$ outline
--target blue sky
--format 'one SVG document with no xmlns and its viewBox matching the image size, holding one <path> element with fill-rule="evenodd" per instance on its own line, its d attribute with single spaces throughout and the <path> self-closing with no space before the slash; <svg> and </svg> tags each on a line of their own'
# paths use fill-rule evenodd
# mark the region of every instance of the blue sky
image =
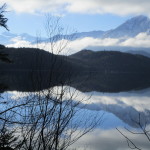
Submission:
<svg viewBox="0 0 150 150">
<path fill-rule="evenodd" d="M 68 26 L 69 28 L 78 32 L 83 32 L 97 30 L 103 30 L 105 31 L 116 27 L 131 17 L 129 16 L 123 16 L 123 17 L 111 14 L 101 14 L 103 15 L 95 14 L 79 14 L 69 13 L 61 17 L 61 21 L 64 26 Z M 32 35 L 36 35 L 36 33 L 44 30 L 44 23 L 46 20 L 45 14 L 41 13 L 41 15 L 30 14 L 26 13 L 16 14 L 16 13 L 12 11 L 13 12 L 8 12 L 6 15 L 9 20 L 8 21 L 8 26 L 9 28 L 11 33 L 18 33 L 16 34 L 27 33 Z M 2 30 L 1 28 L 1 31 L 4 31 L 4 29 Z"/>
<path fill-rule="evenodd" d="M 128 19 L 134 16 L 142 14 L 150 16 L 150 12 L 149 7 L 150 3 L 149 0 L 125 0 L 127 1 L 119 0 L 1 0 L 0 5 L 7 3 L 7 10 L 9 10 L 6 15 L 9 18 L 8 25 L 11 33 L 18 33 L 16 34 L 27 33 L 33 35 L 40 31 L 43 31 L 44 29 L 45 14 L 49 13 L 55 16 L 62 16 L 62 23 L 66 26 L 79 32 L 88 31 L 99 30 L 103 30 L 105 31 L 116 27 Z M 1 28 L 0 32 L 4 32 L 5 30 Z"/>
</svg>

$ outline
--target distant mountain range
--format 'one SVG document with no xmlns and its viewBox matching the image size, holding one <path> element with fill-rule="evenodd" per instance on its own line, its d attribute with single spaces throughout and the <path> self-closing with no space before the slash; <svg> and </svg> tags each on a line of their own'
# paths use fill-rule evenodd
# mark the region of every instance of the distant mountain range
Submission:
<svg viewBox="0 0 150 150">
<path fill-rule="evenodd" d="M 144 56 L 114 51 L 103 51 L 95 52 L 88 50 L 83 50 L 79 52 L 72 55 L 68 56 L 55 55 L 42 50 L 30 48 L 6 48 L 0 50 L 0 52 L 8 54 L 10 59 L 13 63 L 0 62 L 0 72 L 1 70 L 0 79 L 0 85 L 4 85 L 10 90 L 27 91 L 43 89 L 49 88 L 49 87 L 63 84 L 74 87 L 81 91 L 93 91 L 110 92 L 114 92 L 134 90 L 150 87 L 150 58 Z"/>
<path fill-rule="evenodd" d="M 0 34 L 0 44 L 5 44 L 3 45 L 12 44 L 15 42 L 15 38 L 17 40 L 18 37 L 18 40 L 22 40 L 27 41 L 33 43 L 35 43 L 37 39 L 37 37 L 33 36 L 30 35 L 25 33 L 21 34 L 13 34 L 9 32 L 2 32 L 4 33 Z M 42 40 L 46 40 L 46 38 L 41 38 Z"/>
<path fill-rule="evenodd" d="M 117 27 L 117 28 L 106 31 L 97 31 L 85 32 L 77 33 L 75 34 L 75 38 L 94 37 L 92 38 L 123 38 L 134 37 L 140 33 L 142 32 L 146 32 L 149 33 L 150 31 L 150 19 L 148 17 L 141 15 L 139 16 L 137 16 L 128 20 L 124 23 Z"/>
<path fill-rule="evenodd" d="M 75 39 L 87 37 L 98 38 L 123 38 L 134 37 L 140 33 L 145 32 L 149 34 L 150 32 L 150 19 L 148 17 L 141 15 L 139 16 L 137 16 L 128 20 L 124 23 L 114 29 L 113 29 L 106 31 L 100 31 L 102 30 L 97 31 L 83 32 L 72 34 L 71 37 L 73 36 L 73 40 Z M 70 35 L 68 35 L 68 37 L 66 37 L 66 35 L 64 35 L 64 37 L 68 38 L 69 38 Z M 59 37 L 61 38 L 61 36 Z M 63 37 L 63 34 L 62 36 Z"/>
<path fill-rule="evenodd" d="M 124 23 L 114 29 L 108 30 L 109 31 L 104 31 L 98 30 L 100 31 L 81 32 L 78 32 L 71 35 L 59 35 L 58 41 L 59 40 L 63 38 L 69 39 L 69 37 L 72 37 L 71 40 L 75 40 L 76 39 L 88 37 L 97 38 L 120 38 L 125 39 L 130 37 L 134 37 L 140 33 L 145 32 L 148 34 L 150 33 L 150 19 L 147 17 L 142 15 L 131 18 Z"/>
<path fill-rule="evenodd" d="M 118 39 L 118 38 L 122 41 L 124 41 L 128 39 L 136 36 L 140 33 L 147 33 L 149 36 L 150 32 L 150 20 L 148 17 L 141 15 L 139 16 L 137 16 L 128 20 L 124 23 L 114 29 L 113 29 L 106 31 L 100 31 L 102 30 L 97 31 L 83 32 L 79 32 L 69 35 L 57 35 L 53 38 L 56 39 L 53 41 L 57 41 L 64 38 L 65 39 L 73 40 L 80 39 L 87 37 L 102 39 L 107 38 L 114 38 Z M 19 35 L 10 33 L 11 32 L 5 32 L 0 35 L 0 40 L 1 44 L 7 45 L 8 44 L 12 44 L 16 42 L 18 40 L 22 40 L 30 42 L 31 44 L 35 44 L 37 39 L 37 37 L 24 33 Z M 132 52 L 141 54 L 145 55 L 145 51 L 148 55 L 146 55 L 146 56 L 150 55 L 150 48 L 140 47 L 136 47 L 118 46 L 90 46 L 90 45 L 85 49 L 90 49 L 98 51 L 104 50 L 108 50 L 125 51 Z M 47 38 L 43 37 L 41 37 L 41 42 L 47 41 Z"/>
<path fill-rule="evenodd" d="M 73 39 L 88 37 L 99 38 L 122 38 L 133 37 L 137 35 L 142 32 L 147 32 L 149 35 L 150 31 L 150 20 L 148 17 L 141 15 L 139 16 L 137 16 L 128 20 L 124 23 L 114 29 L 113 29 L 106 31 L 98 31 L 82 32 L 78 32 L 71 35 L 72 37 L 73 35 Z M 29 35 L 25 33 L 19 35 L 10 33 L 8 32 L 3 32 L 0 36 L 1 45 L 2 44 L 6 44 L 11 43 L 11 40 L 16 37 L 20 37 L 20 38 L 30 42 L 32 43 L 36 41 L 36 37 Z M 67 38 L 71 36 L 69 35 L 55 35 L 59 37 L 57 38 L 60 39 L 64 37 Z M 43 37 L 42 40 L 43 40 L 47 39 Z"/>
<path fill-rule="evenodd" d="M 134 37 L 140 33 L 142 32 L 146 32 L 149 33 L 150 29 L 150 19 L 148 17 L 141 15 L 136 17 L 135 17 L 128 20 L 124 23 L 118 27 L 112 30 L 105 32 L 103 36 L 101 37 L 106 38 L 106 37 L 113 38 L 129 37 Z"/>
</svg>

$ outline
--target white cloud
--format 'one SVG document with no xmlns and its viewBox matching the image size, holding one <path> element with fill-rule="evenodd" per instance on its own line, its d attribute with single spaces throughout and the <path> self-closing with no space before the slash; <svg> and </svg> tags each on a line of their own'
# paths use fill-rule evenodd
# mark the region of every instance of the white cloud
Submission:
<svg viewBox="0 0 150 150">
<path fill-rule="evenodd" d="M 30 45 L 30 42 L 26 41 L 23 39 L 21 38 L 23 37 L 18 36 L 14 38 L 9 41 L 13 42 L 13 44 L 10 44 L 9 47 L 17 47 L 15 48 L 20 47 L 30 47 L 31 43 Z"/>
<path fill-rule="evenodd" d="M 83 104 L 87 104 L 88 108 L 94 110 L 102 110 L 107 111 L 107 106 L 111 105 L 111 106 L 113 109 L 112 105 L 117 106 L 123 108 L 131 107 L 136 110 L 140 112 L 145 112 L 143 111 L 149 110 L 150 106 L 149 99 L 150 93 L 150 89 L 147 89 L 139 91 L 122 92 L 118 93 L 111 93 L 93 92 L 86 92 L 84 93 L 72 88 L 65 86 L 67 87 L 64 87 L 65 96 L 64 99 L 69 99 L 71 94 L 72 96 L 73 94 L 72 99 L 73 99 L 77 101 L 82 101 Z M 26 92 L 22 93 L 18 92 L 13 91 L 15 92 L 8 92 L 11 93 L 15 98 L 15 99 L 26 96 L 27 94 Z M 61 87 L 55 87 L 53 93 L 55 93 L 59 92 L 60 89 L 61 91 Z M 49 91 L 45 90 L 45 93 Z M 126 111 L 125 109 L 124 111 Z M 32 92 L 31 93 L 32 95 Z M 123 113 L 123 110 L 122 111 Z"/>
<path fill-rule="evenodd" d="M 110 150 L 110 146 L 112 150 L 128 150 L 128 146 L 123 136 L 114 128 L 106 128 L 107 124 L 111 127 L 116 123 L 116 119 L 108 113 L 106 117 L 104 113 L 104 120 L 102 120 L 102 124 L 96 128 L 95 127 L 94 132 L 91 132 L 85 135 L 74 144 L 71 148 L 75 148 L 79 150 L 85 150 L 83 149 L 90 150 Z M 148 96 L 146 101 L 149 102 L 149 99 L 150 90 L 146 90 L 145 92 L 143 91 L 139 92 L 132 92 L 112 93 L 103 93 L 95 92 L 93 96 L 92 97 L 91 101 L 97 105 L 99 104 L 96 102 L 103 103 L 112 104 L 114 100 L 119 98 L 120 97 L 124 97 L 122 98 L 126 99 L 126 103 L 130 103 L 130 105 L 134 107 L 133 104 L 136 104 L 136 97 L 138 97 L 138 104 L 141 108 L 144 102 L 146 105 L 144 97 Z M 148 150 L 149 150 L 149 142 L 144 135 L 140 134 L 132 134 L 126 130 L 121 128 L 123 126 L 118 126 L 118 121 L 117 123 L 117 127 L 138 146 L 143 149 Z M 88 114 L 93 115 L 97 114 L 101 115 L 100 111 L 88 111 L 86 110 L 82 112 L 80 110 L 80 116 L 84 117 L 82 113 L 85 113 L 87 118 Z M 9 94 L 16 95 L 15 100 L 19 95 L 19 98 L 25 96 L 25 93 L 11 92 L 9 92 Z M 84 97 L 87 95 L 89 96 L 92 93 L 80 93 L 77 95 Z M 121 99 L 122 103 L 122 105 L 125 105 L 125 100 Z M 133 130 L 134 131 L 138 129 L 132 129 L 132 128 L 125 125 L 125 126 Z M 127 111 L 124 115 L 127 120 L 127 115 L 125 114 L 129 113 Z M 111 97 L 109 101 L 104 97 Z M 115 105 L 116 105 L 120 104 L 116 101 Z M 149 108 L 149 103 L 148 104 L 147 102 L 148 106 L 144 105 L 148 108 Z M 147 126 L 148 130 L 150 126 Z M 142 92 L 144 94 L 139 94 Z M 73 89 L 71 88 L 71 90 L 75 90 Z M 121 111 L 118 113 L 122 113 Z M 133 97 L 130 99 L 128 98 Z M 77 115 L 79 118 L 78 114 Z"/>
<path fill-rule="evenodd" d="M 139 34 L 135 37 L 134 38 L 130 38 L 120 44 L 121 46 L 125 46 L 138 47 L 150 47 L 150 35 L 147 35 L 147 33 L 141 33 Z"/>
<path fill-rule="evenodd" d="M 60 0 L 2 0 L 0 3 L 1 4 L 6 3 L 8 5 L 9 9 L 13 10 L 19 13 L 23 13 L 23 12 L 27 13 L 44 12 L 55 12 L 61 9 L 65 2 Z"/>
<path fill-rule="evenodd" d="M 150 106 L 149 99 L 150 93 L 150 89 L 147 89 L 142 91 L 142 90 L 138 92 L 138 91 L 123 92 L 117 93 L 110 93 L 94 92 L 90 92 L 84 93 L 80 92 L 78 97 L 75 99 L 80 101 L 81 98 L 88 99 L 91 95 L 91 97 L 89 101 L 84 101 L 84 103 L 92 105 L 90 106 L 92 107 L 97 109 L 95 110 L 102 110 L 100 109 L 106 110 L 108 109 L 104 107 L 110 105 L 115 105 L 123 108 L 130 107 L 131 107 L 138 111 L 144 112 L 145 110 L 149 110 Z"/>
<path fill-rule="evenodd" d="M 109 38 L 101 39 L 96 39 L 89 37 L 85 37 L 87 38 L 79 39 L 72 41 L 63 40 L 56 42 L 55 43 L 53 48 L 53 52 L 56 54 L 60 53 L 61 54 L 67 54 L 67 55 L 75 53 L 81 50 L 91 46 L 107 46 L 118 45 L 119 43 L 119 39 L 113 39 Z M 33 44 L 27 41 L 26 41 L 20 37 L 16 37 L 16 38 L 11 39 L 12 43 L 7 45 L 9 47 L 30 47 L 43 49 L 47 51 L 51 52 L 51 43 L 47 43 L 43 42 L 44 43 L 39 43 L 37 47 L 37 44 Z M 63 46 L 65 46 L 66 42 L 67 43 L 66 47 L 62 50 L 61 50 Z"/>
<path fill-rule="evenodd" d="M 116 129 L 110 130 L 105 130 L 98 129 L 94 130 L 95 131 L 91 133 L 91 132 L 87 134 L 80 139 L 72 146 L 70 147 L 75 148 L 77 148 L 79 150 L 111 150 L 129 150 L 128 144 L 127 144 L 125 139 Z M 136 145 L 142 149 L 149 150 L 149 142 L 146 138 L 145 136 L 141 135 L 135 135 L 131 134 L 125 130 L 123 129 L 121 129 L 122 132 L 133 141 Z"/>
<path fill-rule="evenodd" d="M 136 48 L 141 47 L 146 48 L 150 48 L 150 35 L 149 35 L 146 33 L 141 33 L 139 34 L 135 37 L 131 38 L 121 39 L 111 38 L 97 39 L 89 37 L 84 38 L 82 39 L 78 39 L 74 41 L 71 41 L 68 46 L 67 48 L 69 49 L 70 48 L 71 53 L 74 53 L 83 49 L 89 48 L 93 47 L 92 51 L 93 49 L 94 51 L 94 47 L 104 47 L 104 48 L 107 47 L 115 46 L 118 47 L 116 46 L 131 47 Z"/>
<path fill-rule="evenodd" d="M 141 33 L 136 36 L 136 37 L 124 39 L 107 38 L 101 39 L 89 37 L 81 38 L 83 39 L 78 39 L 71 41 L 63 40 L 55 42 L 53 49 L 53 52 L 56 54 L 72 54 L 77 52 L 83 49 L 88 49 L 95 50 L 94 47 L 104 47 L 105 50 L 105 47 L 117 46 L 130 47 L 137 47 L 150 48 L 150 35 L 149 35 L 146 33 Z M 51 52 L 51 44 L 49 43 L 45 43 L 45 42 L 37 44 L 33 44 L 27 41 L 26 41 L 20 37 L 16 37 L 16 38 L 11 39 L 12 43 L 7 45 L 9 47 L 30 47 L 37 48 L 37 47 L 45 50 Z M 93 49 L 91 48 L 92 46 L 93 48 Z"/>
<path fill-rule="evenodd" d="M 114 39 L 110 38 L 100 39 L 88 37 L 86 37 L 82 39 L 78 39 L 74 41 L 72 41 L 70 42 L 67 48 L 70 49 L 71 53 L 73 52 L 74 53 L 83 49 L 87 49 L 86 48 L 94 46 L 94 47 L 99 46 L 107 46 L 118 45 L 119 39 Z"/>
<path fill-rule="evenodd" d="M 148 0 L 125 0 L 127 1 L 119 0 L 1 0 L 0 4 L 5 3 L 7 3 L 11 9 L 16 11 L 17 12 L 24 12 L 28 13 L 41 12 L 55 12 L 66 11 L 76 13 L 91 13 L 95 14 L 96 13 L 100 14 L 107 13 L 111 13 L 119 15 L 140 14 L 145 14 L 150 15 L 150 8 L 149 10 L 150 1 Z"/>
</svg>

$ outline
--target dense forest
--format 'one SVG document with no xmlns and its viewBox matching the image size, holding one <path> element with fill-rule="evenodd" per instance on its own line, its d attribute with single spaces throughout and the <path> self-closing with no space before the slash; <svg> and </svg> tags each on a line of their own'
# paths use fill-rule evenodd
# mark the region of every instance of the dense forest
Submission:
<svg viewBox="0 0 150 150">
<path fill-rule="evenodd" d="M 31 80 L 34 80 L 34 84 L 40 81 L 40 87 L 34 89 L 38 90 L 58 85 L 62 83 L 76 88 L 82 91 L 93 91 L 112 92 L 127 91 L 129 90 L 145 88 L 150 86 L 150 81 L 149 77 L 150 71 L 150 58 L 141 55 L 125 53 L 121 52 L 113 51 L 102 51 L 94 52 L 90 50 L 83 50 L 79 52 L 69 56 L 56 55 L 45 51 L 40 49 L 30 48 L 6 48 L 4 47 L 0 49 L 0 53 L 7 55 L 8 60 L 10 60 L 10 63 L 3 61 L 0 62 L 0 67 L 1 73 L 0 80 L 1 84 L 9 86 L 9 90 L 18 90 L 25 91 L 31 90 Z M 43 83 L 41 85 L 41 79 Z"/>
</svg>

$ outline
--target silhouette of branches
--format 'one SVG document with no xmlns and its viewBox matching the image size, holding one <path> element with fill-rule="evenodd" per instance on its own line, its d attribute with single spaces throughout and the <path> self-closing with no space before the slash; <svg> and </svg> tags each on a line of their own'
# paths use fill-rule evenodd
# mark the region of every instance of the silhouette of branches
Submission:
<svg viewBox="0 0 150 150">
<path fill-rule="evenodd" d="M 133 119 L 131 119 L 136 126 L 139 131 L 134 131 L 130 129 L 125 127 L 126 132 L 127 131 L 132 135 L 144 135 L 150 144 L 150 131 L 148 127 L 147 122 L 144 116 L 141 116 L 141 112 L 140 114 L 139 112 L 137 120 Z M 125 138 L 129 148 L 132 149 L 142 150 L 143 149 L 136 145 L 135 142 L 121 131 L 120 129 L 116 128 L 121 135 Z"/>
<path fill-rule="evenodd" d="M 6 4 L 3 4 L 0 8 L 0 26 L 4 27 L 6 30 L 9 30 L 7 24 L 6 24 L 8 20 L 4 15 L 4 14 L 6 11 Z"/>
<path fill-rule="evenodd" d="M 64 50 L 68 43 L 68 41 L 64 40 L 68 37 L 64 37 L 64 39 L 59 42 L 63 29 L 59 23 L 58 19 L 54 21 L 48 18 L 46 26 L 46 31 L 48 35 L 48 42 L 50 43 L 50 47 L 51 57 L 47 60 L 42 57 L 36 52 L 36 59 L 35 64 L 32 71 L 31 79 L 33 83 L 33 87 L 37 86 L 42 87 L 42 83 L 49 83 L 49 89 L 42 89 L 38 91 L 30 92 L 26 93 L 25 97 L 20 97 L 16 100 L 12 100 L 10 99 L 1 101 L 0 120 L 2 122 L 6 122 L 10 129 L 16 128 L 15 132 L 19 137 L 18 143 L 15 149 L 34 150 L 65 150 L 84 135 L 94 129 L 94 127 L 100 124 L 102 116 L 92 115 L 87 116 L 86 111 L 84 108 L 84 103 L 85 99 L 79 96 L 80 92 L 66 85 L 66 83 L 72 82 L 72 76 L 75 76 L 73 71 L 71 67 L 66 65 L 67 58 L 60 56 L 56 57 L 55 52 L 59 54 Z M 43 67 L 47 67 L 41 64 L 45 61 L 50 64 L 45 72 L 42 71 Z M 33 71 L 36 69 L 36 72 Z"/>
</svg>

